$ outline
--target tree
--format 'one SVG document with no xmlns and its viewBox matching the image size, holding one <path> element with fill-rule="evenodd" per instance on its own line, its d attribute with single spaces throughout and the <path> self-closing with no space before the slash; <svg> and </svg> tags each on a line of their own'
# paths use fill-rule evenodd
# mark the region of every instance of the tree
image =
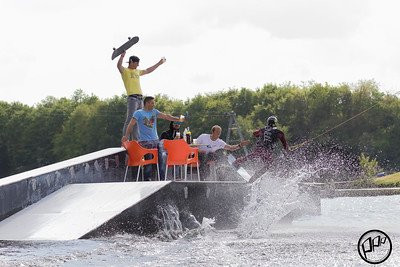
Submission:
<svg viewBox="0 0 400 267">
<path fill-rule="evenodd" d="M 380 170 L 380 168 L 378 162 L 375 158 L 371 158 L 367 155 L 363 153 L 362 152 L 359 158 L 360 165 L 362 172 L 362 176 L 367 179 L 370 178 L 374 177 Z"/>
<path fill-rule="evenodd" d="M 313 140 L 313 144 L 307 143 L 304 147 L 310 146 L 311 154 L 317 146 L 324 151 L 332 151 L 332 147 L 347 157 L 352 154 L 355 158 L 362 153 L 379 161 L 379 165 L 386 169 L 399 170 L 400 162 L 400 101 L 397 96 L 381 93 L 377 84 L 373 81 L 361 81 L 355 84 L 341 84 L 336 86 L 311 82 L 300 86 L 289 83 L 280 85 L 267 84 L 255 90 L 244 88 L 234 88 L 210 94 L 198 95 L 184 101 L 175 99 L 165 95 L 156 95 L 156 108 L 163 112 L 178 116 L 183 114 L 188 116 L 184 127 L 190 126 L 194 138 L 203 133 L 209 133 L 212 126 L 218 123 L 223 129 L 221 138 L 226 138 L 229 115 L 232 111 L 236 113 L 238 122 L 245 136 L 253 141 L 252 131 L 265 125 L 267 116 L 277 115 L 280 128 L 284 130 L 290 145 L 296 145 L 308 140 Z M 109 99 L 102 100 L 93 95 L 87 95 L 80 88 L 69 98 L 60 98 L 48 97 L 38 104 L 32 107 L 18 103 L 0 102 L 0 176 L 4 176 L 49 164 L 65 159 L 95 151 L 103 148 L 119 146 L 126 114 L 126 96 L 115 96 Z M 169 121 L 158 120 L 158 133 L 169 128 Z"/>
</svg>

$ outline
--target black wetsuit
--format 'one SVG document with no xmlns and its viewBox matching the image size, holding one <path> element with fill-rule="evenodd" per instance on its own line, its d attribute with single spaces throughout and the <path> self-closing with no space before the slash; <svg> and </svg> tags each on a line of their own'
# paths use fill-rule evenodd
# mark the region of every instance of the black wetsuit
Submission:
<svg viewBox="0 0 400 267">
<path fill-rule="evenodd" d="M 280 140 L 285 150 L 287 150 L 288 146 L 283 132 L 279 130 L 275 127 L 268 126 L 258 130 L 253 133 L 253 137 L 254 136 L 258 138 L 255 149 L 251 153 L 246 156 L 237 159 L 233 164 L 237 167 L 245 162 L 249 160 L 260 159 L 265 163 L 270 163 L 272 160 L 272 151 L 276 146 L 279 140 Z"/>
</svg>

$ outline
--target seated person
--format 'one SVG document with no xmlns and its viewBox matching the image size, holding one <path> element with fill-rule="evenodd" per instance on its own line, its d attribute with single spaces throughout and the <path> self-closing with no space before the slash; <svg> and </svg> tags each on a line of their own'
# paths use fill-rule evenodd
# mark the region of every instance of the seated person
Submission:
<svg viewBox="0 0 400 267">
<path fill-rule="evenodd" d="M 217 151 L 221 149 L 231 151 L 235 151 L 249 144 L 249 141 L 245 140 L 236 145 L 230 145 L 226 144 L 223 140 L 219 138 L 223 129 L 219 125 L 214 125 L 211 129 L 211 134 L 202 134 L 197 138 L 196 143 L 198 145 L 199 149 L 200 170 L 202 173 L 202 177 L 207 177 L 210 173 L 210 164 L 218 160 L 221 156 Z"/>
<path fill-rule="evenodd" d="M 169 130 L 163 132 L 160 136 L 160 140 L 164 139 L 171 140 L 178 139 L 176 136 L 178 132 L 180 133 L 179 129 L 180 129 L 181 122 L 177 122 L 171 121 L 169 126 Z M 181 137 L 182 135 L 179 134 L 181 139 Z"/>
</svg>

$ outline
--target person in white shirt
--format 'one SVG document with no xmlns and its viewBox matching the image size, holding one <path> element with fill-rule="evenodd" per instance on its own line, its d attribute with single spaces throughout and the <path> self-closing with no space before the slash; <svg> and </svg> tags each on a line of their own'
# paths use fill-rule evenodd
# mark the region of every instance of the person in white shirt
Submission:
<svg viewBox="0 0 400 267">
<path fill-rule="evenodd" d="M 207 177 L 209 174 L 209 168 L 210 170 L 209 164 L 215 162 L 218 158 L 216 152 L 221 149 L 231 151 L 235 151 L 251 143 L 247 140 L 242 141 L 236 145 L 232 145 L 226 144 L 223 140 L 219 138 L 223 129 L 218 125 L 214 125 L 211 129 L 211 134 L 202 134 L 197 138 L 196 143 L 198 145 L 199 151 L 200 169 L 203 173 L 202 177 Z"/>
</svg>

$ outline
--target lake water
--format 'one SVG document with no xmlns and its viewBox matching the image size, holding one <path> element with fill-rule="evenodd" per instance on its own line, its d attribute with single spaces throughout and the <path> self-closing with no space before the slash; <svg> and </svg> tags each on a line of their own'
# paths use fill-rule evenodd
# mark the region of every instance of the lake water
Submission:
<svg viewBox="0 0 400 267">
<path fill-rule="evenodd" d="M 258 210 L 254 212 L 261 216 L 243 218 L 243 222 L 237 229 L 227 230 L 214 230 L 210 223 L 204 223 L 201 229 L 183 232 L 177 239 L 165 239 L 162 234 L 152 237 L 147 237 L 124 234 L 106 238 L 56 242 L 20 242 L 0 241 L 0 266 L 183 266 L 338 266 L 368 266 L 357 253 L 357 241 L 363 233 L 371 229 L 380 229 L 388 234 L 393 244 L 393 252 L 383 266 L 400 266 L 400 196 L 381 196 L 377 197 L 322 199 L 321 216 L 304 216 L 286 225 L 279 224 Z M 259 226 L 263 231 L 250 231 Z M 276 207 L 276 202 L 270 205 Z M 251 221 L 257 219 L 257 224 Z"/>
</svg>

